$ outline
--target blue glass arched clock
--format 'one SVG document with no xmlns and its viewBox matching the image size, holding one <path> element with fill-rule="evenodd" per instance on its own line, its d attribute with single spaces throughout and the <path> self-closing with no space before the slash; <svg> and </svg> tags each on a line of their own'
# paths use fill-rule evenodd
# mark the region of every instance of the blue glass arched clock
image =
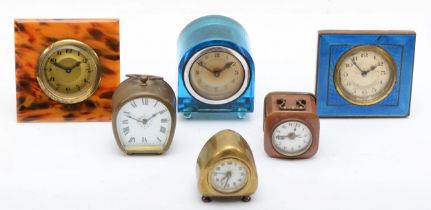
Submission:
<svg viewBox="0 0 431 210">
<path fill-rule="evenodd" d="M 232 19 L 227 17 L 215 15 L 198 18 L 187 25 L 180 34 L 178 40 L 178 54 L 179 58 L 178 79 L 178 111 L 183 113 L 186 118 L 191 118 L 196 115 L 201 114 L 215 118 L 227 115 L 230 116 L 235 115 L 240 118 L 244 118 L 247 112 L 253 112 L 254 104 L 254 64 L 251 56 L 247 32 L 239 23 Z"/>
</svg>

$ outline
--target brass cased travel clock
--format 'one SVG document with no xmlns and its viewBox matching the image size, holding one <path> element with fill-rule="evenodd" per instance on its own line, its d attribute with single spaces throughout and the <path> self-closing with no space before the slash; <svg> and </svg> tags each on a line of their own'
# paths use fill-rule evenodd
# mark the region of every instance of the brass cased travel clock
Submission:
<svg viewBox="0 0 431 210">
<path fill-rule="evenodd" d="M 249 146 L 243 137 L 235 131 L 229 130 L 222 130 L 211 137 L 202 149 L 197 160 L 198 188 L 202 195 L 202 200 L 205 202 L 209 202 L 214 197 L 241 197 L 243 201 L 247 202 L 251 199 L 250 195 L 256 191 L 258 182 L 257 172 L 252 152 Z"/>
<path fill-rule="evenodd" d="M 264 146 L 265 150 L 269 156 L 277 158 L 295 159 L 302 158 L 310 158 L 317 152 L 318 148 L 319 140 L 320 120 L 316 113 L 316 100 L 313 94 L 306 93 L 284 92 L 271 92 L 265 97 L 264 112 Z"/>
<path fill-rule="evenodd" d="M 175 132 L 176 120 L 176 96 L 169 84 L 164 81 L 162 77 L 147 75 L 127 75 L 128 79 L 121 83 L 115 92 L 113 98 L 113 119 L 112 124 L 116 141 L 121 150 L 128 154 L 160 154 L 165 152 L 169 147 L 172 141 Z"/>
<path fill-rule="evenodd" d="M 66 104 L 72 104 L 81 102 L 87 99 L 95 92 L 99 85 L 102 71 L 99 65 L 99 58 L 95 51 L 90 47 L 84 43 L 76 40 L 69 39 L 65 39 L 56 42 L 49 46 L 42 54 L 39 59 L 37 75 L 37 78 L 39 85 L 45 94 L 52 99 L 58 102 Z"/>
</svg>

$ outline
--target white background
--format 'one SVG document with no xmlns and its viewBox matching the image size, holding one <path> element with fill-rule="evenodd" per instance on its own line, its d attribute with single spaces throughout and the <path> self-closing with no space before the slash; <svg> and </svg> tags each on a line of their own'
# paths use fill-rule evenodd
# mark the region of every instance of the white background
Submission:
<svg viewBox="0 0 431 210">
<path fill-rule="evenodd" d="M 8 210 L 13 209 L 104 209 L 260 209 L 326 209 L 331 210 L 362 209 L 430 209 L 431 183 L 431 141 L 429 129 L 430 111 L 430 90 L 431 7 L 427 1 L 401 0 L 378 1 L 374 0 L 347 1 L 341 0 L 311 1 L 241 1 L 226 0 L 204 1 L 183 1 L 107 0 L 101 1 L 79 0 L 69 1 L 51 0 L 2 0 L 0 4 L 0 182 L 0 209 Z M 138 73 L 161 75 L 176 89 L 177 79 L 176 39 L 183 27 L 195 18 L 209 14 L 220 14 L 229 16 L 240 22 L 249 33 L 256 69 L 255 112 L 245 120 L 202 120 L 190 121 L 179 118 L 175 137 L 171 149 L 164 156 L 126 156 L 116 147 L 110 123 L 39 123 L 17 124 L 15 114 L 14 35 L 13 18 L 89 18 L 94 17 L 121 18 L 121 74 Z M 417 33 L 411 116 L 404 119 L 321 119 L 320 151 L 312 159 L 292 161 L 269 158 L 263 150 L 262 109 L 264 96 L 270 91 L 278 90 L 314 92 L 317 43 L 317 31 L 321 29 L 412 29 Z M 195 170 L 197 156 L 205 141 L 218 131 L 226 128 L 235 129 L 247 139 L 254 153 L 259 177 L 259 188 L 248 204 L 239 201 L 202 203 L 197 188 Z"/>
</svg>

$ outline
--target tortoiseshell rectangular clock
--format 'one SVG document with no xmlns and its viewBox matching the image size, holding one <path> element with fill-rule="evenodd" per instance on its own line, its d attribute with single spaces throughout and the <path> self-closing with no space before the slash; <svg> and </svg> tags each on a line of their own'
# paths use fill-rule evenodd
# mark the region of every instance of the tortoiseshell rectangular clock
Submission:
<svg viewBox="0 0 431 210">
<path fill-rule="evenodd" d="M 112 113 L 111 103 L 113 93 L 120 80 L 120 53 L 119 20 L 115 19 L 16 19 L 14 24 L 15 36 L 16 82 L 17 122 L 55 122 L 78 121 L 110 121 Z"/>
</svg>

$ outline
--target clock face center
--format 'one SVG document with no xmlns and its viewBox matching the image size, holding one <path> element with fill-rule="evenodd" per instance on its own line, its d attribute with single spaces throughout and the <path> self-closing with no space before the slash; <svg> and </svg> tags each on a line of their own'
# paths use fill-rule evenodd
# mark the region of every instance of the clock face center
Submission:
<svg viewBox="0 0 431 210">
<path fill-rule="evenodd" d="M 287 135 L 288 139 L 293 140 L 298 136 L 293 132 L 291 132 Z"/>
<path fill-rule="evenodd" d="M 312 134 L 311 130 L 307 125 L 302 122 L 298 121 L 287 121 L 282 123 L 275 128 L 273 132 L 272 139 L 272 144 L 275 150 L 284 155 L 291 156 L 295 156 L 300 155 L 306 152 L 310 147 L 312 143 Z M 287 137 L 288 141 L 284 141 Z"/>
</svg>

